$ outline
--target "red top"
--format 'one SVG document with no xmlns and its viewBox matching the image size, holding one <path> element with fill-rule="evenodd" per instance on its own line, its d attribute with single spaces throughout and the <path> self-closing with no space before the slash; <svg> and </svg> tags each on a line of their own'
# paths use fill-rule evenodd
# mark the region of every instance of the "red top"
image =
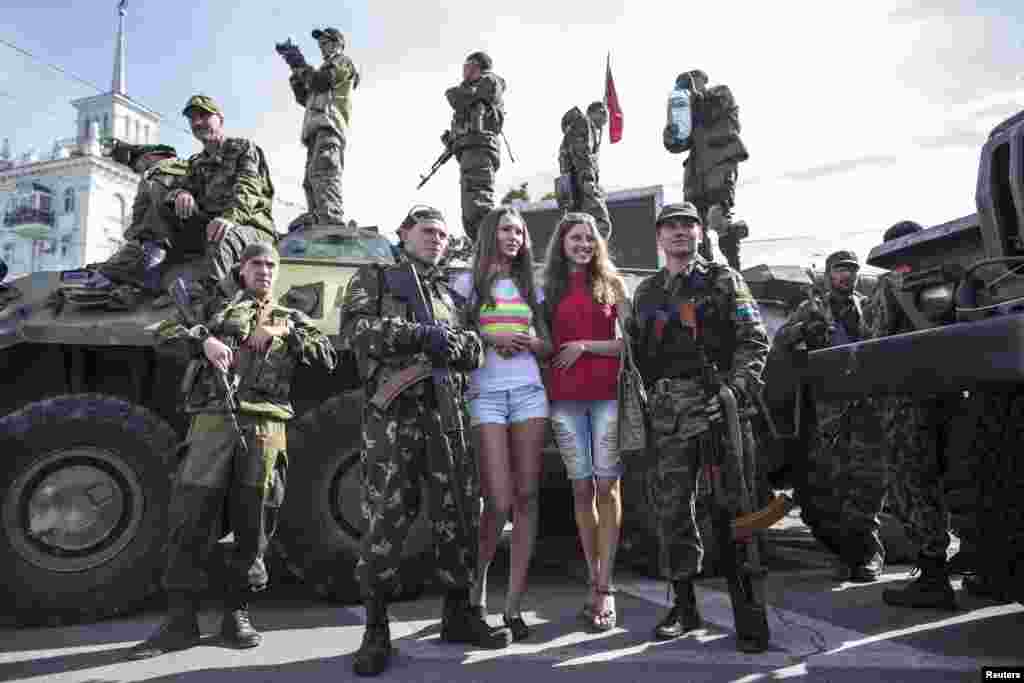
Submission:
<svg viewBox="0 0 1024 683">
<path fill-rule="evenodd" d="M 585 272 L 575 272 L 570 274 L 569 290 L 559 303 L 555 311 L 551 332 L 556 353 L 564 343 L 580 340 L 606 341 L 616 339 L 616 314 L 614 305 L 603 305 L 596 303 L 587 284 Z M 617 386 L 620 361 L 619 357 L 584 352 L 570 368 L 564 369 L 552 367 L 548 368 L 548 399 L 553 400 L 613 400 L 617 398 Z"/>
</svg>

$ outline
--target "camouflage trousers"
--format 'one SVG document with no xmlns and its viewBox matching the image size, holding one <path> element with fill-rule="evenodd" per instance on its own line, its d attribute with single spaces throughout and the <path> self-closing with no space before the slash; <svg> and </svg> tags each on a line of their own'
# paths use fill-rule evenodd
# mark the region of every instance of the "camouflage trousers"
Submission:
<svg viewBox="0 0 1024 683">
<path fill-rule="evenodd" d="M 595 220 L 599 231 L 606 239 L 610 239 L 612 232 L 612 226 L 604 192 L 600 186 L 594 173 L 590 172 L 576 173 L 574 178 L 575 200 L 575 205 L 572 210 L 590 214 Z"/>
<path fill-rule="evenodd" d="M 702 467 L 720 468 L 728 514 L 732 519 L 740 508 L 740 495 L 738 461 L 730 443 L 721 443 L 724 462 L 716 463 L 708 462 L 711 436 L 707 419 L 702 414 L 705 401 L 697 383 L 689 380 L 673 380 L 661 390 L 655 390 L 650 397 L 651 422 L 654 456 L 645 475 L 645 492 L 652 517 L 652 525 L 659 542 L 659 570 L 661 577 L 671 580 L 691 578 L 701 572 L 704 549 L 696 517 L 696 496 Z M 741 421 L 744 448 L 754 449 L 753 433 L 749 420 Z"/>
<path fill-rule="evenodd" d="M 944 491 L 945 458 L 943 452 L 946 440 L 943 428 L 950 414 L 941 397 L 931 397 L 915 400 L 902 397 L 888 400 L 885 409 L 885 441 L 888 445 L 891 464 L 891 476 L 887 506 L 888 510 L 904 523 L 908 539 L 925 556 L 945 559 L 950 541 L 949 536 L 950 521 Z"/>
<path fill-rule="evenodd" d="M 230 531 L 234 536 L 234 546 L 228 563 L 225 590 L 229 593 L 255 592 L 266 588 L 269 579 L 263 559 L 269 542 L 275 531 L 280 507 L 283 502 L 287 468 L 285 423 L 277 419 L 241 414 L 238 419 L 246 440 L 247 450 L 242 449 L 227 415 L 201 412 L 193 417 L 187 440 L 189 450 L 179 466 L 170 502 L 170 534 L 163 585 L 166 590 L 196 592 L 209 588 L 210 556 L 216 541 Z"/>
<path fill-rule="evenodd" d="M 495 176 L 501 162 L 497 152 L 485 147 L 468 147 L 458 152 L 460 175 L 462 217 L 465 233 L 471 240 L 475 241 L 479 224 L 483 217 L 497 205 L 495 194 Z"/>
<path fill-rule="evenodd" d="M 725 218 L 730 219 L 735 202 L 735 193 L 738 175 L 736 161 L 717 165 L 702 178 L 696 177 L 696 173 L 690 171 L 691 165 L 687 165 L 684 181 L 684 197 L 698 208 L 703 220 L 704 225 L 708 226 L 708 211 L 715 205 L 721 206 Z M 719 249 L 733 268 L 739 270 L 739 236 L 729 231 L 718 233 L 718 243 Z M 710 260 L 714 256 L 711 252 L 710 230 L 704 230 L 700 248 L 702 256 Z"/>
<path fill-rule="evenodd" d="M 307 157 L 303 187 L 306 195 L 309 212 L 315 215 L 317 222 L 338 224 L 343 222 L 342 178 L 346 140 L 329 130 L 322 129 L 307 143 Z"/>
<path fill-rule="evenodd" d="M 474 582 L 477 562 L 480 503 L 479 479 L 474 458 L 465 445 L 443 433 L 439 414 L 434 408 L 432 388 L 424 397 L 399 397 L 384 414 L 368 403 L 364 413 L 363 436 L 363 461 L 361 505 L 366 527 L 361 541 L 356 573 L 364 599 L 376 596 L 387 598 L 402 593 L 400 569 L 403 547 L 420 508 L 422 488 L 426 487 L 438 576 L 447 588 L 467 588 Z"/>
<path fill-rule="evenodd" d="M 880 523 L 879 516 L 885 501 L 887 479 L 886 464 L 882 449 L 882 425 L 878 407 L 872 401 L 855 401 L 846 404 L 837 420 L 814 433 L 811 439 L 807 469 L 797 490 L 797 501 L 801 507 L 801 517 L 820 541 L 850 564 L 860 564 L 867 561 L 876 553 L 885 554 L 879 533 Z"/>
</svg>

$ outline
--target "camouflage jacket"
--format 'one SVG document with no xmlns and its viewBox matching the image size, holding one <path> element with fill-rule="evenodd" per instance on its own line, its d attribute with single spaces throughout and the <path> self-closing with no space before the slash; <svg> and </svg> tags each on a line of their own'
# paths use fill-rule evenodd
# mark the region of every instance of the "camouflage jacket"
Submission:
<svg viewBox="0 0 1024 683">
<path fill-rule="evenodd" d="M 506 86 L 503 78 L 487 70 L 476 81 L 465 81 L 448 89 L 445 94 L 450 106 L 454 109 L 451 127 L 453 151 L 458 152 L 467 147 L 486 147 L 499 151 L 498 136 L 502 130 L 504 119 L 503 96 Z"/>
<path fill-rule="evenodd" d="M 726 379 L 733 382 L 742 377 L 742 383 L 752 390 L 759 388 L 769 348 L 769 340 L 756 303 L 743 277 L 733 269 L 696 256 L 689 271 L 671 277 L 665 268 L 640 283 L 634 293 L 631 329 L 636 359 L 646 384 L 650 387 L 656 379 L 699 376 L 701 365 L 698 342 Z M 694 335 L 699 323 L 699 337 Z"/>
<path fill-rule="evenodd" d="M 890 272 L 879 276 L 877 283 L 871 295 L 867 308 L 870 312 L 868 323 L 870 327 L 868 337 L 873 338 L 912 331 L 916 328 L 896 299 L 896 292 L 902 287 L 902 274 L 897 272 Z"/>
<path fill-rule="evenodd" d="M 723 163 L 745 161 L 748 157 L 748 152 L 740 137 L 740 126 L 738 108 L 730 89 L 724 85 L 709 87 L 702 93 L 694 93 L 691 97 L 691 110 L 692 124 L 690 152 L 685 162 L 688 184 L 701 179 L 715 167 Z M 668 143 L 668 132 L 666 128 L 666 147 Z"/>
<path fill-rule="evenodd" d="M 830 294 L 825 298 L 815 294 L 811 300 L 805 300 L 792 312 L 776 333 L 775 343 L 781 345 L 786 351 L 804 340 L 804 328 L 812 318 L 820 316 L 824 319 L 827 326 L 827 334 L 824 340 L 807 340 L 811 349 L 822 348 L 868 339 L 873 336 L 874 319 L 871 306 L 865 305 L 867 300 L 864 295 L 854 291 L 849 299 L 841 298 Z"/>
<path fill-rule="evenodd" d="M 200 210 L 211 218 L 220 217 L 239 225 L 250 225 L 266 232 L 276 239 L 272 216 L 272 202 L 274 190 L 263 151 L 252 141 L 241 138 L 226 138 L 216 153 L 211 155 L 204 150 L 188 159 L 189 173 L 184 189 L 193 195 Z M 167 201 L 173 203 L 179 190 L 172 190 L 167 196 Z"/>
<path fill-rule="evenodd" d="M 601 133 L 578 107 L 574 107 L 563 116 L 561 123 L 563 138 L 559 152 L 560 173 L 565 174 L 575 173 L 582 175 L 590 175 L 593 180 L 597 180 L 599 173 L 598 159 Z"/>
<path fill-rule="evenodd" d="M 241 412 L 263 415 L 279 419 L 289 419 L 295 415 L 290 400 L 291 383 L 297 366 L 318 364 L 329 372 L 336 367 L 337 355 L 329 339 L 301 312 L 278 305 L 270 299 L 260 300 L 242 289 L 229 299 L 215 299 L 201 312 L 203 316 L 187 320 L 181 313 L 161 323 L 155 332 L 158 350 L 185 360 L 201 359 L 202 363 L 188 396 L 184 410 L 189 413 L 227 411 L 220 382 L 215 370 L 205 359 L 202 344 L 189 334 L 189 323 L 202 318 L 208 331 L 235 351 L 235 364 L 229 372 L 229 379 L 235 387 Z M 265 355 L 253 352 L 242 344 L 260 320 L 270 326 L 291 323 L 289 334 L 273 339 Z"/>
<path fill-rule="evenodd" d="M 351 58 L 340 52 L 317 68 L 308 65 L 292 71 L 289 81 L 296 99 L 306 110 L 301 133 L 301 141 L 308 145 L 319 130 L 327 129 L 343 139 L 351 123 L 351 92 L 358 85 L 359 75 Z"/>
<path fill-rule="evenodd" d="M 412 304 L 388 289 L 384 273 L 395 266 L 365 265 L 358 270 L 349 283 L 342 303 L 340 335 L 346 348 L 353 351 L 368 396 L 375 394 L 379 385 L 397 372 L 426 358 L 417 339 L 417 331 L 422 325 L 414 320 Z M 460 326 L 462 302 L 451 288 L 442 269 L 417 265 L 424 291 L 430 300 L 436 320 L 457 329 L 459 340 L 458 348 L 449 363 L 458 397 L 463 395 L 467 384 L 465 373 L 480 367 L 484 359 L 484 345 L 476 332 Z M 407 390 L 403 396 L 423 396 L 425 383 L 421 382 Z M 400 254 L 399 265 L 409 262 L 407 256 Z"/>
<path fill-rule="evenodd" d="M 141 232 L 146 230 L 148 221 L 154 220 L 157 216 L 150 216 L 151 211 L 160 211 L 165 199 L 170 192 L 184 186 L 189 172 L 188 161 L 181 159 L 173 158 L 160 161 L 144 171 L 136 189 L 136 194 L 133 202 L 131 224 L 125 232 L 125 239 L 133 239 Z"/>
</svg>

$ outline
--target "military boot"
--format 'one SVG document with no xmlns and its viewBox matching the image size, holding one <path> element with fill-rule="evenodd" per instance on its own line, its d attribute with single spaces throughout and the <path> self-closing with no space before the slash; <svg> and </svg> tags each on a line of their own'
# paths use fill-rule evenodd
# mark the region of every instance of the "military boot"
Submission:
<svg viewBox="0 0 1024 683">
<path fill-rule="evenodd" d="M 884 548 L 877 533 L 869 533 L 866 537 L 859 533 L 852 533 L 844 536 L 843 547 L 846 560 L 850 570 L 848 580 L 855 583 L 871 583 L 878 580 L 884 569 Z"/>
<path fill-rule="evenodd" d="M 168 614 L 161 626 L 151 636 L 128 652 L 127 657 L 131 659 L 144 659 L 175 651 L 186 649 L 197 645 L 200 641 L 200 634 L 198 622 L 198 600 L 194 595 L 182 592 L 173 592 L 168 594 Z"/>
<path fill-rule="evenodd" d="M 390 640 L 390 634 L 386 603 L 382 600 L 374 598 L 366 601 L 365 606 L 367 621 L 361 645 L 354 655 L 353 660 L 353 671 L 359 676 L 376 676 L 383 672 L 389 665 L 393 651 Z"/>
<path fill-rule="evenodd" d="M 951 585 L 944 557 L 930 557 L 921 555 L 918 560 L 919 574 L 916 579 L 901 588 L 884 590 L 882 596 L 885 603 L 895 606 L 956 609 L 955 595 Z"/>
<path fill-rule="evenodd" d="M 963 588 L 970 594 L 975 597 L 993 600 L 999 602 L 1009 602 L 1010 598 L 1004 594 L 1004 591 L 992 577 L 979 573 L 973 573 L 964 575 L 962 582 Z"/>
<path fill-rule="evenodd" d="M 445 594 L 441 627 L 441 640 L 453 643 L 468 643 L 484 649 L 503 649 L 511 643 L 512 638 L 510 629 L 506 627 L 492 627 L 487 621 L 483 606 L 470 604 L 468 590 L 450 590 Z"/>
<path fill-rule="evenodd" d="M 672 582 L 675 594 L 674 605 L 666 615 L 656 626 L 654 630 L 654 635 L 657 640 L 668 640 L 677 638 L 702 626 L 702 620 L 697 608 L 693 582 L 689 579 L 682 579 Z"/>
<path fill-rule="evenodd" d="M 247 649 L 256 647 L 262 643 L 262 637 L 251 622 L 248 609 L 248 603 L 246 599 L 236 595 L 226 600 L 220 634 L 224 642 L 238 649 Z"/>
</svg>

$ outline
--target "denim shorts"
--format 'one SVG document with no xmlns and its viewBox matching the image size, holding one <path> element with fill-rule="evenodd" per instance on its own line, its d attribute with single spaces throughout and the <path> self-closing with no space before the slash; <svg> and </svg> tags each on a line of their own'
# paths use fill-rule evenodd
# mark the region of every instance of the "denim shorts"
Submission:
<svg viewBox="0 0 1024 683">
<path fill-rule="evenodd" d="M 616 479 L 621 477 L 624 468 L 618 453 L 616 440 L 617 400 L 594 400 L 590 401 L 553 401 L 551 409 L 551 421 L 555 439 L 562 457 L 569 480 L 580 480 L 595 477 L 599 479 Z"/>
<path fill-rule="evenodd" d="M 546 419 L 550 413 L 545 388 L 536 383 L 507 390 L 483 392 L 471 398 L 469 404 L 472 426 L 483 424 L 514 424 L 537 418 Z"/>
</svg>

